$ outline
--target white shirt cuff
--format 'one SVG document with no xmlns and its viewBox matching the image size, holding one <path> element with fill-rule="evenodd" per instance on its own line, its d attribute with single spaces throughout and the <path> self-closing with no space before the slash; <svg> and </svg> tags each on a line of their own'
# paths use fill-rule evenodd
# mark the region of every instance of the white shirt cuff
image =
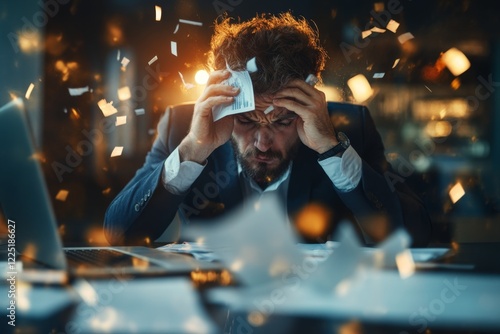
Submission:
<svg viewBox="0 0 500 334">
<path fill-rule="evenodd" d="M 203 170 L 205 166 L 191 161 L 186 161 L 180 162 L 180 155 L 177 147 L 165 161 L 162 176 L 163 186 L 170 192 L 175 195 L 179 195 L 187 191 L 189 188 L 199 176 Z"/>
<path fill-rule="evenodd" d="M 362 160 L 352 146 L 349 146 L 344 152 L 341 157 L 334 156 L 318 162 L 322 167 L 337 189 L 338 189 L 342 192 L 348 192 L 357 187 L 361 179 L 362 173 Z"/>
</svg>

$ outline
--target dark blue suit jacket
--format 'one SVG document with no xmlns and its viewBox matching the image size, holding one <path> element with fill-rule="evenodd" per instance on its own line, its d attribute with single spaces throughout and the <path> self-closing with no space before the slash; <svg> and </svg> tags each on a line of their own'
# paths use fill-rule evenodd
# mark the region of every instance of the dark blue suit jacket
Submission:
<svg viewBox="0 0 500 334">
<path fill-rule="evenodd" d="M 237 173 L 237 165 L 229 142 L 216 149 L 209 158 L 206 167 L 187 193 L 182 195 L 173 195 L 162 186 L 161 178 L 164 161 L 187 134 L 192 116 L 193 104 L 187 104 L 169 108 L 158 124 L 158 135 L 143 165 L 131 180 L 112 202 L 106 211 L 104 227 L 106 237 L 111 244 L 144 244 L 146 239 L 153 241 L 158 238 L 169 225 L 177 211 L 184 222 L 215 217 L 229 211 L 242 203 L 243 197 Z M 429 217 L 420 199 L 404 184 L 404 180 L 395 173 L 385 158 L 383 144 L 367 108 L 357 105 L 329 102 L 328 106 L 332 121 L 337 131 L 342 131 L 347 134 L 353 147 L 362 159 L 362 180 L 355 190 L 345 193 L 338 191 L 317 162 L 317 153 L 303 145 L 293 163 L 287 198 L 287 209 L 291 218 L 307 204 L 313 202 L 325 205 L 333 211 L 331 226 L 320 239 L 304 241 L 327 240 L 338 222 L 346 218 L 361 225 L 371 217 L 382 214 L 390 222 L 389 231 L 404 225 L 412 236 L 414 246 L 424 245 L 429 241 L 431 229 Z"/>
</svg>

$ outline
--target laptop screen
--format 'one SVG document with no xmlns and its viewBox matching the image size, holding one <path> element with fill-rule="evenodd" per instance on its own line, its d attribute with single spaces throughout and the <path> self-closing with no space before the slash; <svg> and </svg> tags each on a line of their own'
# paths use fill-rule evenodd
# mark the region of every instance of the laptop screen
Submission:
<svg viewBox="0 0 500 334">
<path fill-rule="evenodd" d="M 53 211 L 39 161 L 34 149 L 25 114 L 23 100 L 18 98 L 0 108 L 0 151 L 3 159 L 0 165 L 0 204 L 5 218 L 15 227 L 14 239 L 17 253 L 54 269 L 66 269 L 66 263 Z"/>
</svg>

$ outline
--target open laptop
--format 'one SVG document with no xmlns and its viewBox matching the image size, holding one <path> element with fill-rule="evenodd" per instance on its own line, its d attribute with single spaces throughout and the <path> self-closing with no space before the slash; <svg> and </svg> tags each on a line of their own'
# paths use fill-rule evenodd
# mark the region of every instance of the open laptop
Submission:
<svg viewBox="0 0 500 334">
<path fill-rule="evenodd" d="M 19 98 L 0 108 L 0 151 L 3 159 L 0 163 L 0 204 L 4 217 L 14 229 L 14 233 L 9 238 L 14 239 L 17 255 L 23 259 L 22 275 L 28 280 L 55 281 L 63 281 L 73 277 L 107 277 L 119 275 L 172 275 L 187 274 L 197 270 L 222 270 L 221 264 L 199 261 L 187 255 L 166 252 L 146 247 L 94 247 L 64 248 L 57 229 L 57 225 L 44 177 L 35 152 L 22 99 Z M 87 259 L 89 252 L 91 257 L 96 257 L 96 261 Z M 104 256 L 104 266 L 97 263 Z"/>
</svg>

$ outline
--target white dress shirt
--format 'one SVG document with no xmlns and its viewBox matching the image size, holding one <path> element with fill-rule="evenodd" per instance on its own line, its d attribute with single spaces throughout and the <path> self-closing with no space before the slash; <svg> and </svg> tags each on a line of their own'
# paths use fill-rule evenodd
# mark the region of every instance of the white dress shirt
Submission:
<svg viewBox="0 0 500 334">
<path fill-rule="evenodd" d="M 318 162 L 322 167 L 327 175 L 338 190 L 344 192 L 348 192 L 352 190 L 359 184 L 361 177 L 361 170 L 362 164 L 361 159 L 355 150 L 350 145 L 341 157 L 334 156 Z M 191 161 L 180 162 L 180 155 L 177 147 L 165 161 L 162 177 L 164 187 L 173 194 L 179 195 L 187 191 L 201 173 L 205 166 Z M 278 191 L 280 197 L 286 202 L 288 190 L 288 185 L 292 166 L 290 165 L 286 172 L 276 181 L 271 183 L 264 191 L 250 178 L 245 175 L 240 166 L 238 167 L 244 198 L 254 195 L 260 196 L 264 193 Z"/>
</svg>

